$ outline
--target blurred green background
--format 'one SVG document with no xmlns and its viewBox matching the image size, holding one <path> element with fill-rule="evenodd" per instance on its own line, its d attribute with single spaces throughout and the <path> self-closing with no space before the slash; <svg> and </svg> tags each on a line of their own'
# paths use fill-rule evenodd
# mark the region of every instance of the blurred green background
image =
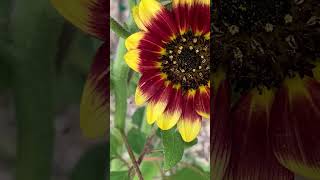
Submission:
<svg viewBox="0 0 320 180">
<path fill-rule="evenodd" d="M 86 139 L 81 133 L 79 125 L 79 105 L 84 84 L 94 55 L 101 42 L 89 36 L 75 28 L 56 12 L 48 0 L 32 0 L 28 1 L 20 0 L 0 0 L 0 7 L 0 180 L 44 180 L 48 179 L 57 180 L 76 180 L 105 179 L 107 175 L 107 169 L 109 149 L 107 145 L 106 137 L 94 140 Z"/>
</svg>

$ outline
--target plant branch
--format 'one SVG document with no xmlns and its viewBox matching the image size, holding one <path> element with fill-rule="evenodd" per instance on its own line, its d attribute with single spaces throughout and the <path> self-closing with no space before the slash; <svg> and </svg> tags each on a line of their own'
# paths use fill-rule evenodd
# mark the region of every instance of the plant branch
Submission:
<svg viewBox="0 0 320 180">
<path fill-rule="evenodd" d="M 121 134 L 122 137 L 126 147 L 131 160 L 133 164 L 134 169 L 135 167 L 135 172 L 137 173 L 139 180 L 143 180 L 142 174 L 139 168 L 139 164 L 137 162 L 133 152 L 128 142 L 127 138 L 125 134 L 122 130 L 120 130 Z"/>
<path fill-rule="evenodd" d="M 155 135 L 156 135 L 156 130 L 158 129 L 154 128 L 153 131 L 149 137 L 148 137 L 142 153 L 140 155 L 138 159 L 138 163 L 141 164 L 143 160 L 145 155 L 149 153 L 152 149 L 152 140 Z"/>
</svg>

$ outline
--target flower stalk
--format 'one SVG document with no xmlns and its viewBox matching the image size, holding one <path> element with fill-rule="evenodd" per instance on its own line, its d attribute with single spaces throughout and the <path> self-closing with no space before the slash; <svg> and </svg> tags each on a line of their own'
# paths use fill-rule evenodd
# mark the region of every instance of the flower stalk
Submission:
<svg viewBox="0 0 320 180">
<path fill-rule="evenodd" d="M 49 2 L 45 1 L 40 3 L 36 0 L 27 1 L 17 0 L 15 6 L 12 16 L 10 30 L 12 37 L 15 56 L 11 61 L 13 69 L 13 91 L 15 100 L 17 127 L 17 150 L 16 173 L 16 180 L 49 180 L 51 175 L 53 152 L 53 140 L 54 136 L 53 115 L 53 106 L 54 68 L 54 58 L 56 54 L 57 40 L 60 35 L 63 21 L 59 21 Z"/>
</svg>

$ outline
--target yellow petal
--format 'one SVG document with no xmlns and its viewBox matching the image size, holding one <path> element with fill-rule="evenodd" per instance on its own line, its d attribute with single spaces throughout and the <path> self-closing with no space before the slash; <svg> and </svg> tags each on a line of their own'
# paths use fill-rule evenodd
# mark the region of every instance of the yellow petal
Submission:
<svg viewBox="0 0 320 180">
<path fill-rule="evenodd" d="M 51 0 L 52 5 L 55 7 L 58 12 L 74 25 L 79 28 L 83 31 L 100 39 L 106 40 L 107 36 L 108 29 L 108 12 L 107 1 L 95 0 Z"/>
<path fill-rule="evenodd" d="M 174 126 L 175 126 L 179 119 L 181 115 L 181 109 L 180 111 L 176 111 L 171 113 L 167 112 L 161 114 L 157 120 L 156 122 L 159 128 L 163 130 L 168 130 L 172 128 Z"/>
<path fill-rule="evenodd" d="M 126 47 L 128 51 L 132 50 L 137 49 L 137 48 L 139 45 L 140 40 L 144 37 L 144 33 L 142 32 L 138 32 L 136 33 L 135 33 L 131 35 L 126 39 L 125 44 Z"/>
<path fill-rule="evenodd" d="M 194 140 L 197 136 L 199 133 L 201 129 L 201 120 L 199 119 L 194 120 L 180 119 L 178 123 L 178 129 L 181 135 L 183 140 L 186 142 L 190 142 Z"/>
<path fill-rule="evenodd" d="M 140 59 L 140 51 L 136 49 L 137 50 L 132 50 L 126 53 L 124 57 L 125 60 L 129 67 L 133 69 L 134 71 L 139 72 L 138 67 L 139 67 Z"/>
<path fill-rule="evenodd" d="M 148 103 L 146 111 L 147 111 L 147 121 L 149 124 L 153 124 L 160 116 L 164 111 L 167 105 L 167 102 L 163 101 L 159 101 L 157 102 L 152 102 Z"/>
<path fill-rule="evenodd" d="M 139 29 L 144 30 L 142 31 L 147 31 L 147 29 L 144 25 L 140 18 L 139 13 L 139 8 L 140 7 L 136 6 L 132 9 L 132 15 L 135 22 Z"/>
<path fill-rule="evenodd" d="M 139 86 L 137 86 L 135 94 L 135 102 L 137 106 L 143 105 L 146 101 L 147 99 L 147 97 L 143 95 L 142 91 L 140 90 Z"/>
<path fill-rule="evenodd" d="M 140 4 L 139 5 L 139 16 L 141 20 L 141 22 L 145 25 L 143 26 L 148 26 L 152 24 L 152 20 L 159 14 L 164 7 L 157 1 L 155 0 L 141 0 Z"/>
<path fill-rule="evenodd" d="M 102 107 L 103 102 L 103 98 L 100 94 L 96 93 L 94 89 L 92 88 L 96 87 L 90 83 L 93 83 L 88 80 L 84 88 L 84 90 L 82 95 L 82 99 L 80 107 L 80 126 L 85 136 L 90 138 L 94 138 L 103 136 L 109 128 L 109 124 L 107 120 L 109 116 L 109 107 L 103 106 Z"/>
<path fill-rule="evenodd" d="M 204 36 L 206 40 L 209 40 L 210 38 L 210 32 L 209 32 L 204 35 Z"/>
<path fill-rule="evenodd" d="M 195 4 L 207 5 L 210 6 L 210 0 L 195 0 Z"/>
</svg>

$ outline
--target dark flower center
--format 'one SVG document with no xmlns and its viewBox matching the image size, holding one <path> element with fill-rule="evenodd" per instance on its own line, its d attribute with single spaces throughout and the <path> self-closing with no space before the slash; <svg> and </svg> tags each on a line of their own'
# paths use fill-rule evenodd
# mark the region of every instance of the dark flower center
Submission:
<svg viewBox="0 0 320 180">
<path fill-rule="evenodd" d="M 234 0 L 230 1 L 221 1 L 212 12 L 213 23 L 211 24 L 214 36 L 211 47 L 214 51 L 212 57 L 213 66 L 212 71 L 215 72 L 218 67 L 222 68 L 226 71 L 226 75 L 234 90 L 241 93 L 248 91 L 254 88 L 259 89 L 266 88 L 278 88 L 286 78 L 291 78 L 297 76 L 303 77 L 306 76 L 312 77 L 316 62 L 320 60 L 320 23 L 315 23 L 315 19 L 319 18 L 320 9 L 316 0 L 300 1 L 276 0 L 265 1 L 259 0 Z M 216 82 L 211 82 L 214 86 Z"/>
<path fill-rule="evenodd" d="M 183 35 L 179 35 L 176 39 L 166 44 L 166 54 L 161 57 L 162 63 L 162 67 L 161 71 L 167 75 L 169 80 L 176 84 L 181 84 L 183 90 L 186 91 L 190 89 L 196 89 L 202 85 L 207 85 L 209 79 L 210 69 L 210 57 L 209 40 L 206 40 L 204 36 L 196 36 L 190 31 Z"/>
</svg>

